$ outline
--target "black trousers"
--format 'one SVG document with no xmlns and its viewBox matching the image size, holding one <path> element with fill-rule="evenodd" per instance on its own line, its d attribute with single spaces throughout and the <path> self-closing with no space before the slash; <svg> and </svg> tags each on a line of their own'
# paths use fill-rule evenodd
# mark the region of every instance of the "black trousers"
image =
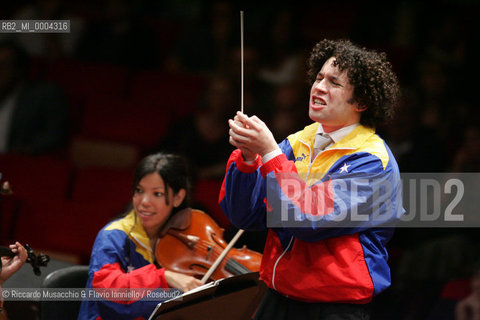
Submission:
<svg viewBox="0 0 480 320">
<path fill-rule="evenodd" d="M 271 289 L 268 289 L 254 317 L 254 320 L 303 320 L 301 319 L 310 320 L 370 320 L 369 305 L 361 304 L 329 303 L 311 303 L 303 302 L 287 298 Z"/>
</svg>

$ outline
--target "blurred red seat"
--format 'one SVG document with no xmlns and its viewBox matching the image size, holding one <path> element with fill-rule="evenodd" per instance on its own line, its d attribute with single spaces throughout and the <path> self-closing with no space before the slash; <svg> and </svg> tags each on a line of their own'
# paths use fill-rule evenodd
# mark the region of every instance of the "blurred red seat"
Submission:
<svg viewBox="0 0 480 320">
<path fill-rule="evenodd" d="M 45 76 L 46 80 L 57 83 L 66 90 L 67 94 L 72 95 L 86 95 L 94 93 L 98 93 L 118 95 L 124 96 L 127 85 L 127 81 L 129 73 L 129 69 L 121 66 L 101 64 L 96 64 L 72 60 L 64 60 L 51 63 L 46 67 Z"/>
<path fill-rule="evenodd" d="M 69 158 L 76 168 L 91 166 L 117 168 L 131 168 L 137 163 L 140 156 L 140 151 L 138 147 L 132 144 L 119 143 L 115 142 L 99 140 L 94 138 L 90 139 L 86 137 L 76 136 L 71 139 L 69 151 Z"/>
<path fill-rule="evenodd" d="M 14 239 L 14 230 L 16 223 L 21 202 L 15 195 L 2 195 L 0 199 L 0 244 L 4 245 L 8 243 L 13 243 Z"/>
<path fill-rule="evenodd" d="M 167 131 L 170 124 L 170 117 L 169 112 L 156 107 L 155 105 L 143 104 L 138 101 L 126 100 L 115 96 L 105 95 L 92 95 L 87 97 L 84 113 L 83 122 L 80 130 L 80 134 L 85 137 L 102 140 L 134 144 L 146 148 L 152 147 L 160 141 Z"/>
<path fill-rule="evenodd" d="M 131 202 L 132 194 L 133 169 L 106 168 L 104 167 L 87 167 L 77 169 L 76 172 L 72 192 L 72 200 L 78 202 L 98 202 L 100 203 L 105 201 L 116 202 L 118 203 L 118 208 L 121 209 Z"/>
<path fill-rule="evenodd" d="M 140 71 L 133 76 L 132 85 L 130 93 L 130 97 L 135 103 L 139 103 L 143 105 L 149 105 L 156 109 L 169 110 L 173 117 L 179 118 L 191 113 L 199 103 L 199 99 L 204 88 L 204 81 L 202 77 L 195 75 L 188 74 L 182 75 L 173 75 L 155 71 Z"/>
<path fill-rule="evenodd" d="M 15 239 L 23 243 L 27 243 L 36 251 L 69 256 L 79 263 L 88 263 L 88 261 L 95 238 L 98 232 L 102 227 L 121 213 L 117 204 L 108 201 L 87 203 L 66 201 L 53 201 L 46 199 L 40 199 L 32 201 L 28 201 L 21 207 L 15 232 Z"/>
<path fill-rule="evenodd" d="M 73 168 L 72 164 L 65 160 L 43 156 L 36 157 L 8 154 L 0 155 L 0 171 L 3 175 L 2 181 L 9 181 L 15 195 L 21 199 L 44 198 L 59 200 L 63 200 L 68 194 L 71 180 L 71 176 Z"/>
</svg>

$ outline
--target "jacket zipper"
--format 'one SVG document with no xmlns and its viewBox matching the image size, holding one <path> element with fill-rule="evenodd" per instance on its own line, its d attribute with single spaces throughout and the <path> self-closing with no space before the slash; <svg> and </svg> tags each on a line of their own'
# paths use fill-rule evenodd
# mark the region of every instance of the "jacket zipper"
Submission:
<svg viewBox="0 0 480 320">
<path fill-rule="evenodd" d="M 282 257 L 284 256 L 290 247 L 293 241 L 294 236 L 291 236 L 289 244 L 288 244 L 286 249 L 284 251 L 279 257 L 275 263 L 273 270 L 272 281 L 272 287 L 275 289 L 273 290 L 277 290 L 275 284 L 275 274 L 277 265 Z"/>
<path fill-rule="evenodd" d="M 286 253 L 290 247 L 293 241 L 294 236 L 291 236 L 289 244 L 288 243 L 287 247 L 279 257 L 277 260 L 274 265 L 272 277 L 272 287 L 275 289 L 273 290 L 277 290 L 275 284 L 275 278 L 276 268 L 278 264 L 281 259 Z M 305 179 L 305 183 L 307 181 L 310 170 L 312 163 L 312 159 L 310 159 L 307 174 Z M 310 155 L 312 154 L 310 146 L 301 140 L 300 140 L 302 143 L 306 145 L 309 149 Z"/>
<path fill-rule="evenodd" d="M 275 284 L 275 278 L 276 268 L 278 264 L 281 259 L 286 253 L 290 247 L 291 243 L 292 245 L 293 239 L 295 237 L 292 236 L 289 243 L 287 247 L 279 257 L 275 263 L 274 265 L 272 277 L 272 288 L 273 286 L 274 290 L 277 290 Z M 305 182 L 309 181 L 308 180 L 308 178 L 313 162 L 316 159 L 310 159 L 307 172 L 305 179 Z M 309 148 L 310 155 L 312 155 L 310 145 L 301 140 L 299 141 L 301 142 Z M 321 153 L 320 151 L 319 155 Z"/>
</svg>

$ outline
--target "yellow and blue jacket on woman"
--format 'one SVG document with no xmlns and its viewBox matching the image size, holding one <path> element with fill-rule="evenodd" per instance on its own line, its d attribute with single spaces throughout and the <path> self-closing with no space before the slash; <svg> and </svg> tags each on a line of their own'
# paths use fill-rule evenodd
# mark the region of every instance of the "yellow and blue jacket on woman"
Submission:
<svg viewBox="0 0 480 320">
<path fill-rule="evenodd" d="M 316 302 L 366 303 L 390 285 L 390 271 L 387 261 L 388 256 L 385 246 L 393 234 L 393 227 L 404 212 L 401 197 L 401 184 L 398 166 L 386 143 L 371 129 L 360 125 L 335 144 L 318 154 L 314 160 L 310 159 L 318 123 L 314 123 L 303 130 L 291 135 L 279 145 L 283 153 L 262 165 L 260 158 L 253 164 L 245 163 L 238 148 L 231 154 L 219 198 L 221 207 L 235 226 L 249 230 L 270 228 L 265 246 L 260 273 L 267 286 L 286 296 L 302 301 Z"/>
<path fill-rule="evenodd" d="M 86 287 L 98 291 L 99 297 L 103 294 L 108 298 L 102 299 L 87 297 L 82 303 L 78 319 L 87 320 L 105 320 L 109 319 L 122 320 L 134 320 L 148 319 L 159 302 L 152 299 L 137 299 L 136 296 L 145 292 L 158 290 L 158 288 L 169 288 L 166 281 L 163 268 L 157 268 L 154 264 L 154 254 L 149 244 L 149 240 L 141 223 L 136 221 L 134 212 L 132 211 L 123 218 L 113 221 L 103 228 L 98 234 L 93 247 L 89 269 L 89 278 Z M 132 299 L 126 299 L 117 300 L 112 296 L 118 288 L 119 295 L 137 290 L 136 294 L 132 294 Z"/>
</svg>

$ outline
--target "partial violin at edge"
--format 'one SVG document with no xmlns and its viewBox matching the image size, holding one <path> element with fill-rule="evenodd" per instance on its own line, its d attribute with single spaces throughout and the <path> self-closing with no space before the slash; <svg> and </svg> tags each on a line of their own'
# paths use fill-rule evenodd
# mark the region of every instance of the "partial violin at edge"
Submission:
<svg viewBox="0 0 480 320">
<path fill-rule="evenodd" d="M 44 254 L 40 254 L 37 256 L 32 248 L 27 244 L 24 246 L 27 251 L 28 256 L 26 262 L 30 264 L 32 267 L 35 275 L 39 276 L 41 273 L 40 267 L 44 267 L 47 266 L 48 262 L 50 261 L 50 257 L 49 256 Z M 0 246 L 0 257 L 4 256 L 9 257 L 14 257 L 16 254 L 12 252 L 9 248 Z M 1 265 L 0 268 L 1 270 Z"/>
</svg>

